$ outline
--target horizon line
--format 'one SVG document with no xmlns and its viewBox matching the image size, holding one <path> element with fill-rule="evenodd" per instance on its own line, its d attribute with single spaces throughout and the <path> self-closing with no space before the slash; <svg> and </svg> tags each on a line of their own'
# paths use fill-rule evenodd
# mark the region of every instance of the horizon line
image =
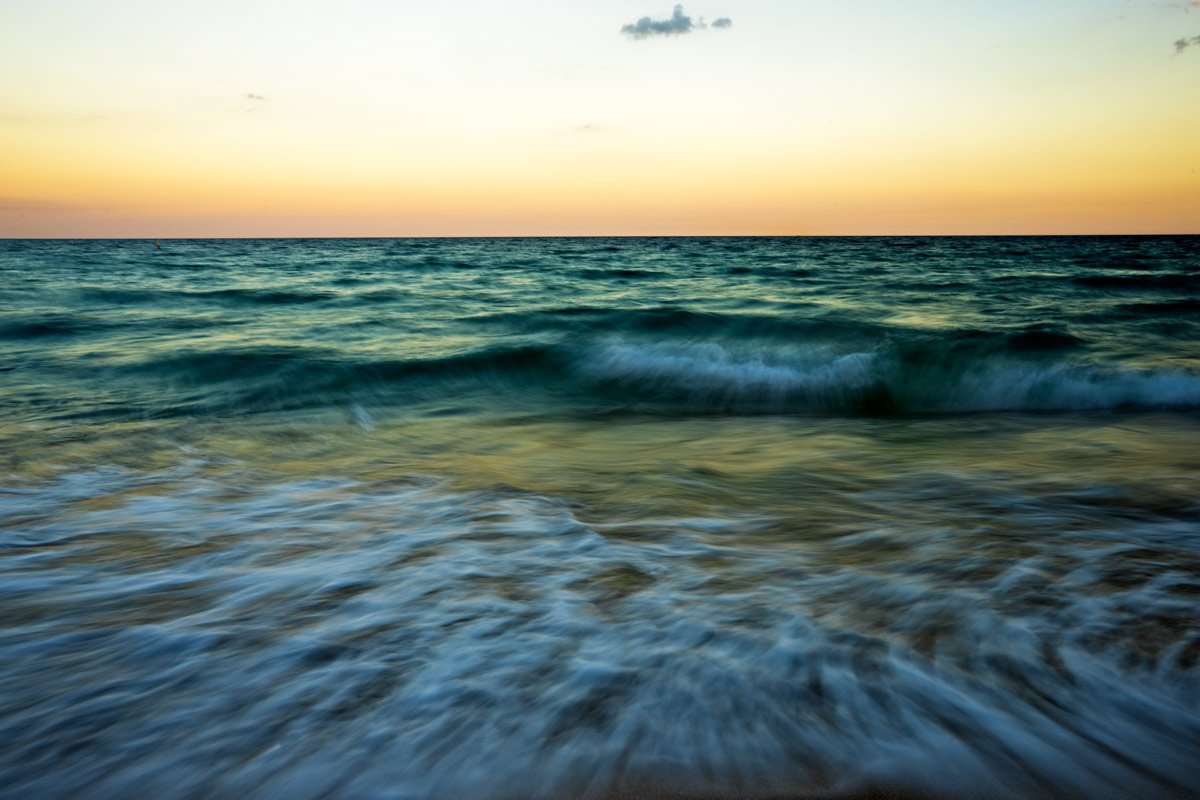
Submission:
<svg viewBox="0 0 1200 800">
<path fill-rule="evenodd" d="M 409 239 L 429 240 L 434 239 L 705 239 L 806 238 L 810 239 L 867 238 L 1066 238 L 1163 237 L 1200 236 L 1200 231 L 1193 232 L 1039 233 L 943 233 L 785 234 L 516 234 L 384 235 L 339 236 L 335 235 L 291 236 L 266 235 L 194 236 L 122 236 L 108 237 L 86 236 L 0 236 L 0 241 L 185 241 L 256 240 L 386 240 Z"/>
</svg>

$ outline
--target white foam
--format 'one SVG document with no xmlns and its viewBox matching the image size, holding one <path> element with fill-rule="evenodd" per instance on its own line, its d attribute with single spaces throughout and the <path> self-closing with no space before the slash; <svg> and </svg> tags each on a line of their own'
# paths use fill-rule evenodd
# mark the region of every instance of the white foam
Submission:
<svg viewBox="0 0 1200 800">
<path fill-rule="evenodd" d="M 1131 408 L 1200 408 L 1200 375 L 1184 369 L 1141 369 L 1102 365 L 1043 364 L 996 357 L 957 363 L 950 357 L 917 368 L 890 351 L 839 353 L 829 348 L 767 347 L 730 348 L 714 343 L 669 343 L 637 344 L 613 342 L 589 349 L 578 368 L 587 380 L 621 386 L 636 398 L 680 400 L 690 406 L 763 410 L 773 412 L 852 411 L 887 407 L 909 413 L 1000 411 L 1056 411 Z"/>
</svg>

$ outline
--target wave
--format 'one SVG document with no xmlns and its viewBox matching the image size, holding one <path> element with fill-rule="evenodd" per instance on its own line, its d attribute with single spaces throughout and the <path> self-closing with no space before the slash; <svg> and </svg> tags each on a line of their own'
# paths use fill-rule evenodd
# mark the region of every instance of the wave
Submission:
<svg viewBox="0 0 1200 800">
<path fill-rule="evenodd" d="M 113 326 L 103 321 L 77 315 L 55 314 L 44 315 L 23 315 L 0 319 L 0 339 L 34 339 L 46 337 L 61 337 L 87 334 L 105 330 Z"/>
<path fill-rule="evenodd" d="M 353 405 L 364 402 L 374 405 L 392 405 L 439 400 L 466 389 L 478 391 L 480 387 L 499 393 L 518 391 L 522 386 L 554 384 L 557 360 L 552 349 L 535 347 L 489 348 L 440 358 L 360 360 L 342 358 L 337 350 L 312 347 L 263 347 L 255 348 L 184 351 L 111 368 L 127 377 L 134 377 L 156 389 L 152 399 L 116 410 L 123 415 L 161 417 L 254 413 Z"/>
<path fill-rule="evenodd" d="M 210 290 L 188 290 L 124 289 L 104 287 L 84 287 L 79 290 L 79 297 L 85 301 L 116 304 L 151 304 L 168 302 L 213 301 L 237 304 L 272 305 L 309 303 L 323 301 L 338 297 L 335 292 L 294 289 L 234 288 Z"/>
<path fill-rule="evenodd" d="M 886 326 L 847 317 L 835 318 L 818 314 L 808 318 L 787 318 L 767 313 L 698 311 L 670 305 L 634 308 L 606 308 L 594 306 L 555 306 L 512 312 L 489 313 L 465 318 L 467 323 L 526 333 L 560 333 L 581 334 L 593 338 L 598 335 L 649 335 L 685 340 L 797 342 L 804 341 L 869 343 L 885 337 L 889 331 Z M 820 312 L 820 307 L 814 303 L 793 303 L 797 307 Z"/>
<path fill-rule="evenodd" d="M 124 367 L 125 371 L 169 388 L 155 396 L 159 414 L 240 413 L 328 406 L 422 406 L 472 395 L 483 402 L 565 412 L 622 410 L 676 414 L 779 414 L 866 415 L 1186 409 L 1200 408 L 1200 373 L 1189 369 L 1147 368 L 1077 361 L 1078 339 L 1050 331 L 1029 331 L 1003 336 L 967 331 L 948 338 L 882 342 L 871 348 L 852 349 L 817 343 L 801 346 L 757 341 L 653 340 L 617 337 L 478 349 L 438 358 L 362 360 L 340 359 L 338 351 L 315 348 L 271 348 L 183 352 Z"/>
<path fill-rule="evenodd" d="M 1137 315 L 1150 314 L 1168 314 L 1172 315 L 1191 314 L 1200 312 L 1200 300 L 1190 300 L 1171 301 L 1154 303 L 1144 303 L 1124 304 L 1117 307 L 1118 311 Z"/>
<path fill-rule="evenodd" d="M 668 400 L 690 408 L 720 411 L 780 413 L 962 413 L 992 411 L 1077 411 L 1200 407 L 1200 373 L 1177 369 L 1142 369 L 996 358 L 959 361 L 951 355 L 933 361 L 902 349 L 839 353 L 823 348 L 767 351 L 730 349 L 714 343 L 641 345 L 615 343 L 595 349 L 581 365 L 581 371 L 600 384 L 623 389 L 633 398 Z"/>
<path fill-rule="evenodd" d="M 585 268 L 576 271 L 577 277 L 589 280 L 603 280 L 611 278 L 625 279 L 632 278 L 664 278 L 670 275 L 661 271 L 632 268 L 607 268 L 603 269 L 591 268 Z"/>
<path fill-rule="evenodd" d="M 730 275 L 746 275 L 763 277 L 788 279 L 797 278 L 808 278 L 816 274 L 814 270 L 800 267 L 780 266 L 752 266 L 735 265 L 727 268 L 726 273 Z"/>
<path fill-rule="evenodd" d="M 1184 274 L 1163 274 L 1159 275 L 1090 275 L 1073 277 L 1071 281 L 1080 286 L 1098 289 L 1148 290 L 1193 291 L 1200 290 L 1200 277 Z"/>
<path fill-rule="evenodd" d="M 169 315 L 133 314 L 102 316 L 91 316 L 57 313 L 11 315 L 0 320 L 0 340 L 44 340 L 69 339 L 97 334 L 110 336 L 136 331 L 160 334 L 165 332 L 192 331 L 243 324 L 239 321 L 218 320 L 205 315 Z"/>
</svg>

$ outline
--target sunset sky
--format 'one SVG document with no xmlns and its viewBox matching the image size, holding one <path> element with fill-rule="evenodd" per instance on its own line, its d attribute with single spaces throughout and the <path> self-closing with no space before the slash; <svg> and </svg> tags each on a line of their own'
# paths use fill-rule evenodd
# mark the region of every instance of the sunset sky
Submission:
<svg viewBox="0 0 1200 800">
<path fill-rule="evenodd" d="M 1009 0 L 1000 4 L 943 0 L 688 0 L 681 13 L 692 22 L 688 31 L 631 36 L 643 16 L 679 31 L 670 0 L 528 0 L 440 3 L 397 0 L 222 0 L 186 4 L 147 0 L 0 0 L 0 237 L 65 237 L 757 234 L 1200 233 L 1200 2 L 1174 4 L 1120 0 Z"/>
</svg>

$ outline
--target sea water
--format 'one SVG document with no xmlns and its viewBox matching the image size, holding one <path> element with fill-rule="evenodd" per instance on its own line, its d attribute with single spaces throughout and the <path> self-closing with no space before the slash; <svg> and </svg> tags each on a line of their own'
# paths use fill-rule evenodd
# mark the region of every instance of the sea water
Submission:
<svg viewBox="0 0 1200 800">
<path fill-rule="evenodd" d="M 0 797 L 524 798 L 861 796 L 872 792 L 943 797 L 1191 797 L 1200 786 L 1200 236 L 1087 238 L 693 238 L 259 240 L 0 241 Z"/>
</svg>

